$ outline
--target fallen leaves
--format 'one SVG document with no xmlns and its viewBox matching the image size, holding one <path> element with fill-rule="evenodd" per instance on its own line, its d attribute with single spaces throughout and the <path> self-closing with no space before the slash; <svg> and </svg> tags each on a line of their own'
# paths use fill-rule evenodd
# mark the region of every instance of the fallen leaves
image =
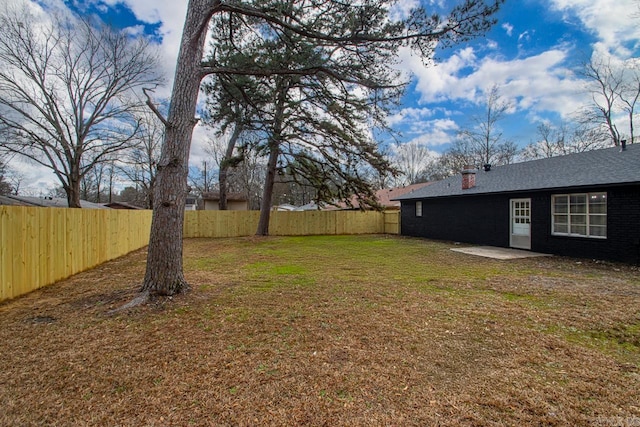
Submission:
<svg viewBox="0 0 640 427">
<path fill-rule="evenodd" d="M 29 295 L 0 305 L 0 425 L 293 425 L 369 426 L 388 425 L 592 425 L 596 417 L 640 417 L 637 391 L 640 387 L 637 315 L 640 310 L 640 289 L 633 268 L 557 258 L 502 262 L 452 253 L 444 243 L 380 236 L 331 237 L 197 240 L 185 241 L 186 274 L 194 289 L 189 294 L 155 301 L 110 316 L 107 312 L 133 298 L 144 273 L 144 251 L 139 251 Z"/>
</svg>

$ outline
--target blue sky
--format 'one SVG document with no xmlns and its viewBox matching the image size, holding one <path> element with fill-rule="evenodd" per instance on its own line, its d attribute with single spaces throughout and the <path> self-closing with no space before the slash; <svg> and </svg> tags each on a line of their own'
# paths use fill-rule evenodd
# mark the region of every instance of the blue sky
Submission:
<svg viewBox="0 0 640 427">
<path fill-rule="evenodd" d="M 577 73 L 581 63 L 590 59 L 592 55 L 609 55 L 624 61 L 640 55 L 640 0 L 507 0 L 498 14 L 498 22 L 485 37 L 436 53 L 436 66 L 424 67 L 419 59 L 406 53 L 402 54 L 400 67 L 412 76 L 412 82 L 398 112 L 389 118 L 390 123 L 402 133 L 401 141 L 426 145 L 437 154 L 446 150 L 458 131 L 470 123 L 470 118 L 482 111 L 486 91 L 498 84 L 501 93 L 514 107 L 501 123 L 504 136 L 523 146 L 535 140 L 535 127 L 542 121 L 553 123 L 569 119 L 572 113 L 590 100 L 584 89 L 584 83 Z M 39 0 L 40 4 L 66 5 L 82 13 L 96 13 L 105 20 L 130 32 L 153 34 L 159 44 L 167 80 L 171 82 L 186 9 L 186 1 L 172 0 Z M 199 128 L 195 132 L 191 160 L 195 166 L 204 158 L 201 141 L 206 137 L 206 130 Z M 446 10 L 455 0 L 421 0 L 436 12 Z M 420 0 L 401 0 L 400 5 L 409 6 Z"/>
<path fill-rule="evenodd" d="M 541 122 L 557 123 L 561 120 L 569 121 L 576 110 L 590 101 L 579 73 L 582 64 L 589 60 L 595 51 L 597 55 L 607 54 L 625 60 L 638 55 L 640 36 L 640 16 L 632 16 L 640 5 L 639 1 L 577 0 L 508 0 L 497 16 L 499 22 L 486 36 L 437 54 L 441 61 L 433 68 L 423 68 L 414 57 L 408 60 L 407 65 L 415 74 L 414 82 L 404 101 L 407 115 L 394 117 L 398 127 L 404 128 L 405 139 L 422 142 L 437 152 L 445 151 L 457 130 L 468 125 L 471 117 L 480 113 L 485 94 L 493 85 L 498 85 L 502 96 L 514 106 L 510 114 L 500 123 L 505 137 L 522 146 L 534 141 L 536 137 L 535 127 Z"/>
</svg>

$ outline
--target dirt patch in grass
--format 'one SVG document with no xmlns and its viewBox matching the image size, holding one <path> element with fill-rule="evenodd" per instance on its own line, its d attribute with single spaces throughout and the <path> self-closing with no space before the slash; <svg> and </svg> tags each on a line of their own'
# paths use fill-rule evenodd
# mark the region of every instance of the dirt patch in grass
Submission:
<svg viewBox="0 0 640 427">
<path fill-rule="evenodd" d="M 185 273 L 194 290 L 185 295 L 164 299 L 111 316 L 107 313 L 134 298 L 144 272 L 145 251 L 139 251 L 26 296 L 0 305 L 0 425 L 146 426 L 229 425 L 389 426 L 640 425 L 640 278 L 636 267 L 559 258 L 498 261 L 449 251 L 450 245 L 423 240 L 381 236 L 341 236 L 245 239 L 185 240 Z"/>
</svg>

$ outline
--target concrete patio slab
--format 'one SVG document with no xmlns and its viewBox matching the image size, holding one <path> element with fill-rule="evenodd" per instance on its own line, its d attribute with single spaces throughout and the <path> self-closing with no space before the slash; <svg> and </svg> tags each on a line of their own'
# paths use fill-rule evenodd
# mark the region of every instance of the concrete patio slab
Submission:
<svg viewBox="0 0 640 427">
<path fill-rule="evenodd" d="M 536 257 L 551 256 L 551 255 L 522 250 L 507 248 L 487 246 L 477 246 L 475 247 L 471 247 L 451 248 L 452 251 L 468 254 L 503 260 L 526 258 Z"/>
</svg>

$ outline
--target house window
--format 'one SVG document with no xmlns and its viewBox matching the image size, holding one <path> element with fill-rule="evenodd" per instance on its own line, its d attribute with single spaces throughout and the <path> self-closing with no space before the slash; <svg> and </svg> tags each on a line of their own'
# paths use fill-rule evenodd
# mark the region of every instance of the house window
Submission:
<svg viewBox="0 0 640 427">
<path fill-rule="evenodd" d="M 552 196 L 552 234 L 559 235 L 575 236 L 597 238 L 607 238 L 607 197 L 606 193 L 584 193 L 582 194 L 572 194 L 556 195 Z"/>
<path fill-rule="evenodd" d="M 416 201 L 416 207 L 415 205 L 416 210 L 415 210 L 417 218 L 418 217 L 422 217 L 422 201 Z"/>
</svg>

